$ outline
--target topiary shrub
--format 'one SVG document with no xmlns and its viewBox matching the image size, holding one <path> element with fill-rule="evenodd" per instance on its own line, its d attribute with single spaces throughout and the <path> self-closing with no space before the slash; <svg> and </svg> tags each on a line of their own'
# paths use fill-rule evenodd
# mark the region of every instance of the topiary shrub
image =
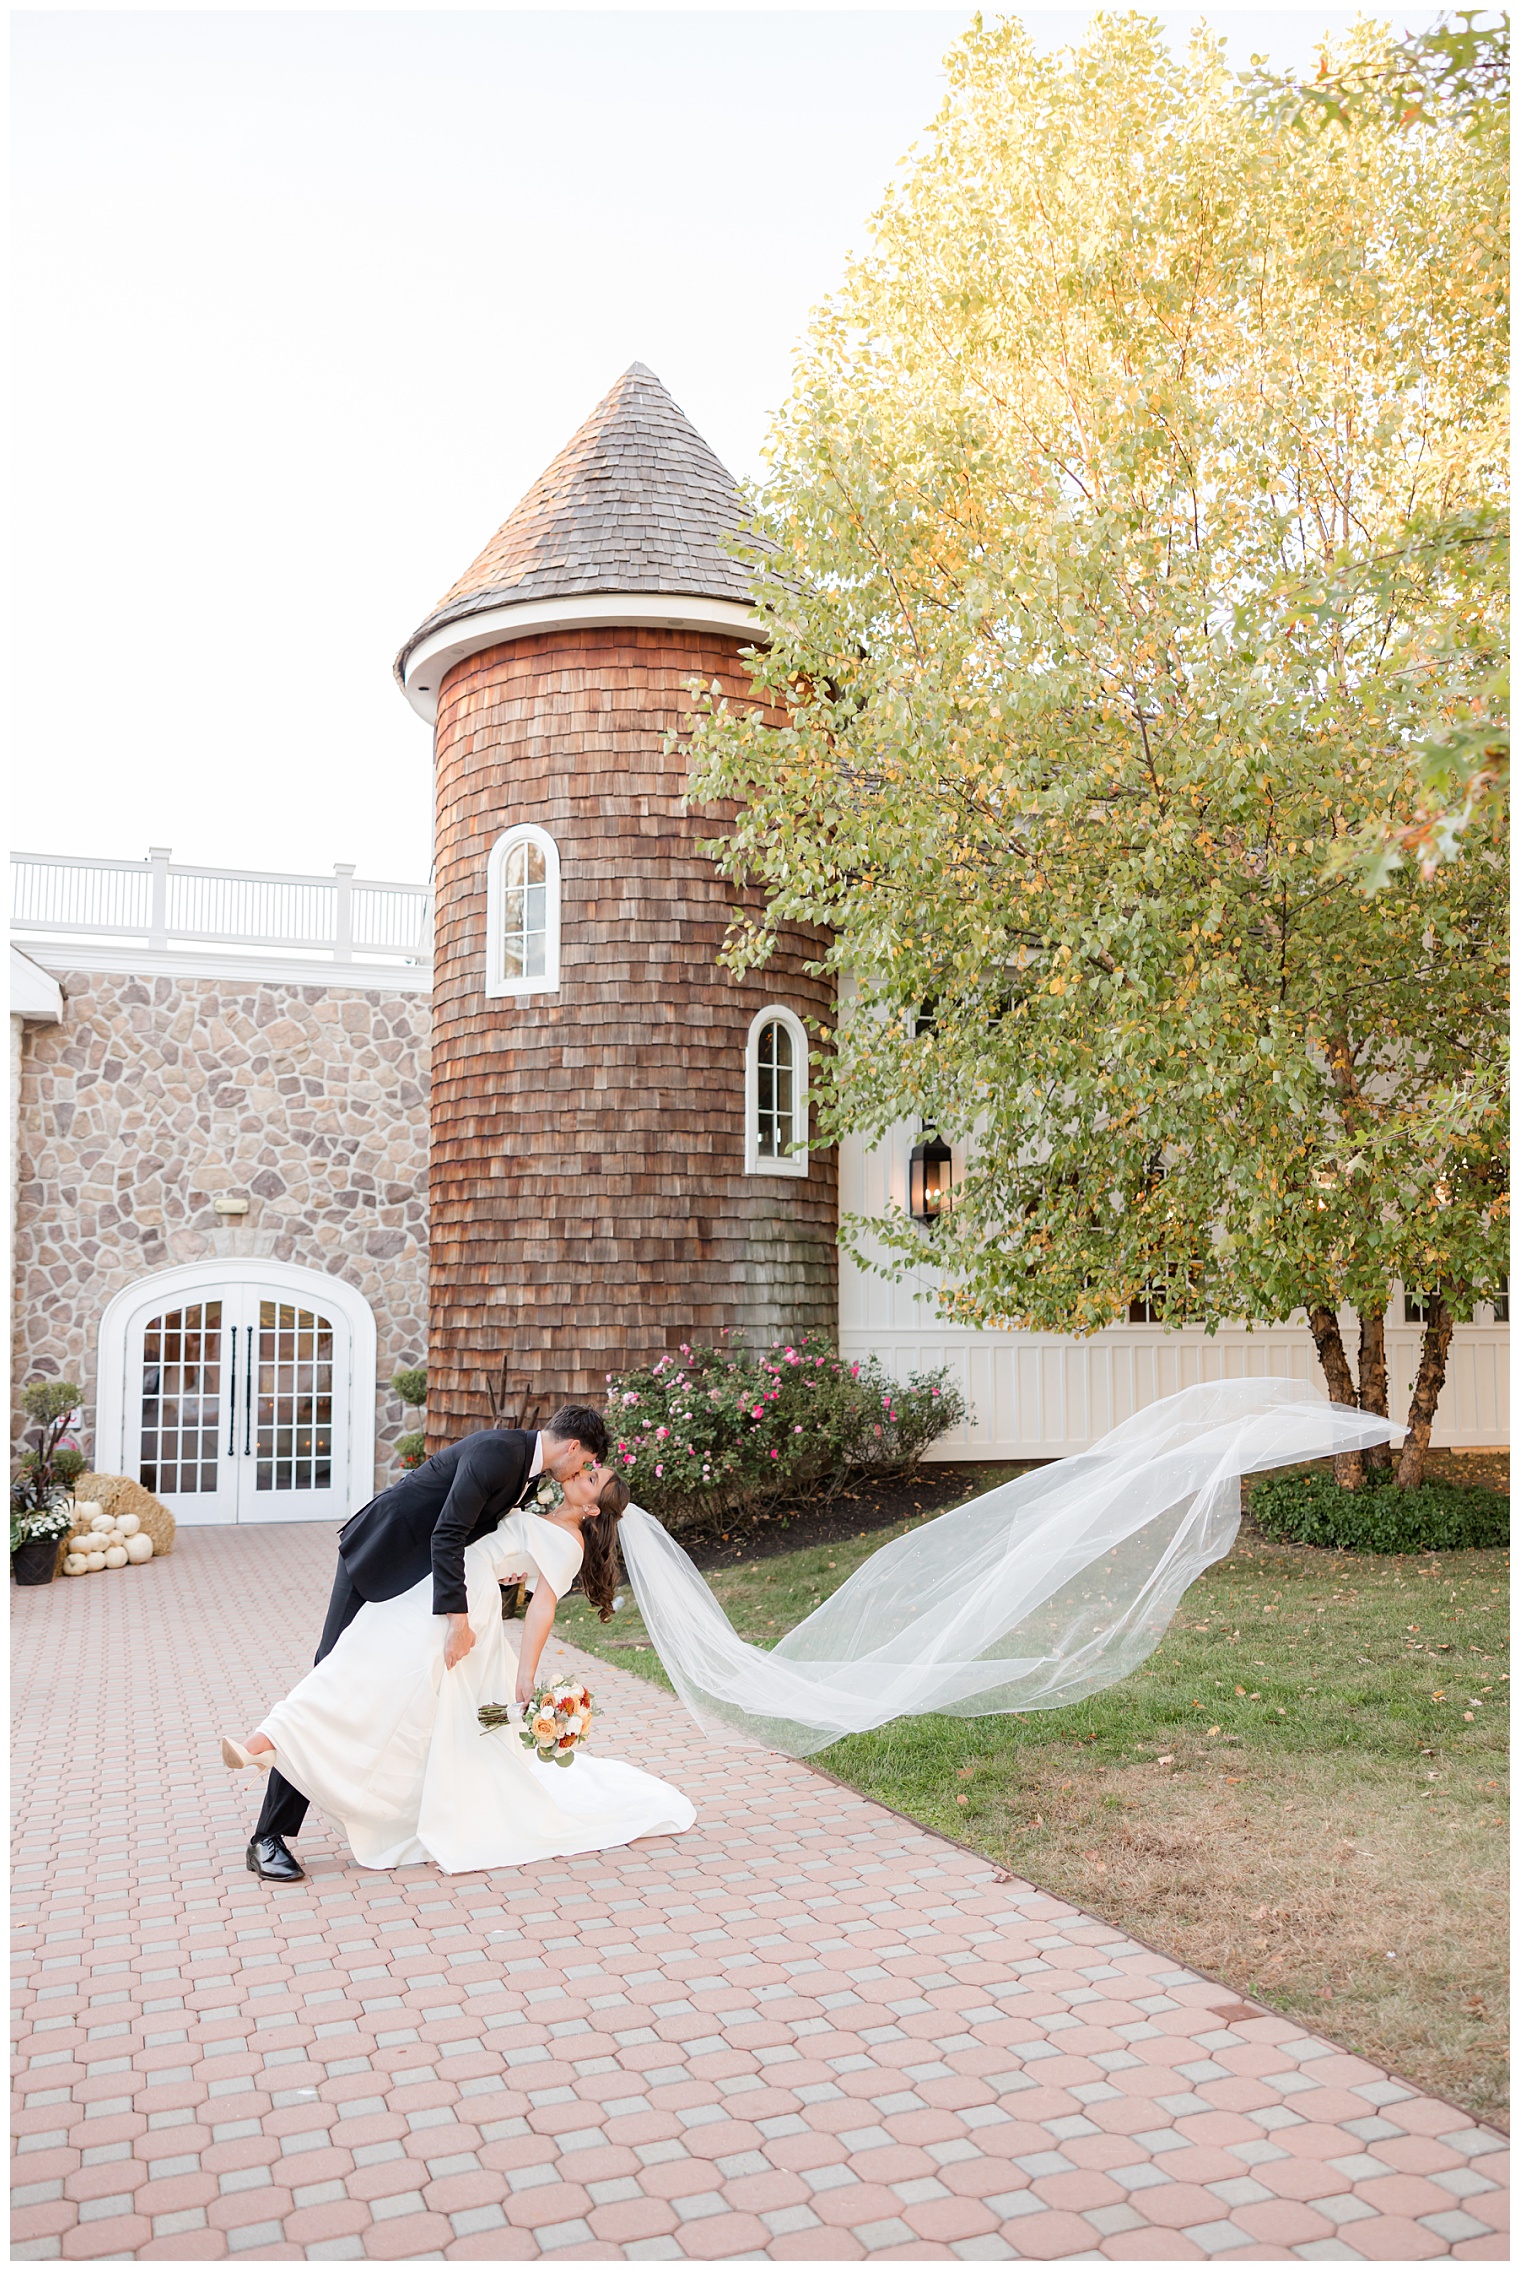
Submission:
<svg viewBox="0 0 1520 2271">
<path fill-rule="evenodd" d="M 1375 1476 L 1355 1492 L 1342 1489 L 1327 1472 L 1313 1471 L 1275 1474 L 1253 1484 L 1249 1502 L 1252 1519 L 1268 1538 L 1349 1552 L 1406 1554 L 1503 1547 L 1509 1544 L 1509 1502 L 1506 1496 L 1474 1486 L 1431 1480 L 1412 1490 L 1400 1490 L 1389 1476 Z"/>
<path fill-rule="evenodd" d="M 52 1531 L 36 1528 L 36 1519 L 50 1514 L 69 1494 L 85 1463 L 83 1454 L 69 1440 L 70 1428 L 81 1401 L 81 1390 L 76 1382 L 43 1380 L 28 1385 L 21 1394 L 22 1408 L 36 1429 L 33 1446 L 22 1453 L 11 1486 L 13 1540 L 18 1520 L 24 1535 L 50 1535 Z"/>
</svg>

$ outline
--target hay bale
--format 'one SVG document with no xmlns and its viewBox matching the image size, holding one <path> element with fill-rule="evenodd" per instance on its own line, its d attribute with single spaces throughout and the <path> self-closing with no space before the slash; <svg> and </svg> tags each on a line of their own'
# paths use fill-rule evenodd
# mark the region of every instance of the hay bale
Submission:
<svg viewBox="0 0 1520 2271">
<path fill-rule="evenodd" d="M 172 1553 L 176 1528 L 174 1517 L 167 1507 L 139 1483 L 126 1476 L 84 1472 L 74 1483 L 74 1502 L 94 1500 L 100 1504 L 102 1511 L 113 1516 L 134 1513 L 139 1517 L 141 1527 L 153 1540 L 155 1558 Z"/>
</svg>

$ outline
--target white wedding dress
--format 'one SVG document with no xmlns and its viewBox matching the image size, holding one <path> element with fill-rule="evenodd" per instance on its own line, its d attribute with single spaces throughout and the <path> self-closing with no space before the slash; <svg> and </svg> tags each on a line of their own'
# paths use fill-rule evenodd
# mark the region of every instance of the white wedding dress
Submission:
<svg viewBox="0 0 1520 2271">
<path fill-rule="evenodd" d="M 514 1627 L 502 1619 L 498 1578 L 517 1572 L 547 1582 L 561 1598 L 580 1568 L 581 1544 L 568 1530 L 520 1509 L 464 1552 L 465 1589 L 476 1646 L 451 1672 L 443 1665 L 444 1618 L 432 1614 L 432 1575 L 395 1599 L 365 1605 L 331 1651 L 261 1722 L 284 1776 L 341 1828 L 361 1866 L 384 1869 L 429 1860 L 448 1873 L 524 1865 L 624 1845 L 643 1836 L 683 1832 L 695 1822 L 694 1805 L 673 1786 L 632 1766 L 581 1750 L 568 1768 L 539 1763 L 512 1727 L 482 1733 L 476 1714 L 480 1704 L 513 1701 L 517 1671 Z"/>
</svg>

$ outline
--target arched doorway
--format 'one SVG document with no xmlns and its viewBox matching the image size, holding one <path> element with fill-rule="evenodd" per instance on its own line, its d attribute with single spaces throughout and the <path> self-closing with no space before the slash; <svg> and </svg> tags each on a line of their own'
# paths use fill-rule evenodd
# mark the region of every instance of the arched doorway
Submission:
<svg viewBox="0 0 1520 2271">
<path fill-rule="evenodd" d="M 185 1524 L 342 1520 L 372 1494 L 373 1478 L 375 1328 L 369 1305 L 354 1289 L 323 1273 L 265 1260 L 189 1264 L 141 1281 L 113 1299 L 102 1318 L 96 1436 L 98 1466 L 142 1481 Z"/>
</svg>

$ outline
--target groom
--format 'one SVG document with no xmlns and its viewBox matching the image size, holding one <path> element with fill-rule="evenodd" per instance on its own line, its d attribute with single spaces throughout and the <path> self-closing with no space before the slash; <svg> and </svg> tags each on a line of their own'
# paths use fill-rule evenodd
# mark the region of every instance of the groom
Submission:
<svg viewBox="0 0 1520 2271">
<path fill-rule="evenodd" d="M 570 1404 L 557 1411 L 541 1432 L 489 1428 L 435 1454 L 353 1515 L 339 1532 L 339 1565 L 315 1661 L 325 1658 L 366 1601 L 388 1601 L 413 1588 L 432 1570 L 432 1613 L 447 1618 L 443 1661 L 451 1669 L 473 1648 L 475 1637 L 468 1620 L 463 1553 L 524 1499 L 530 1485 L 545 1472 L 561 1482 L 608 1455 L 607 1431 L 602 1417 L 591 1407 Z M 294 1882 L 305 1873 L 285 1842 L 301 1828 L 309 1801 L 274 1768 L 269 1772 L 263 1806 L 247 1852 L 247 1868 L 269 1882 Z"/>
</svg>

